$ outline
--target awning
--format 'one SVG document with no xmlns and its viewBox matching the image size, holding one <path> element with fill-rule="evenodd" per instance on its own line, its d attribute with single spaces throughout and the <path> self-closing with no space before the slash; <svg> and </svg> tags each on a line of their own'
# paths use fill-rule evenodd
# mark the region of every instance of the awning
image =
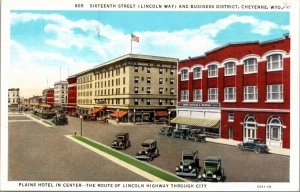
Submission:
<svg viewBox="0 0 300 192">
<path fill-rule="evenodd" d="M 161 117 L 167 117 L 169 115 L 167 111 L 157 111 L 153 114 L 156 116 Z"/>
<path fill-rule="evenodd" d="M 125 111 L 115 111 L 111 114 L 110 115 L 114 117 L 118 117 L 121 118 L 127 114 L 127 112 Z"/>
<path fill-rule="evenodd" d="M 105 106 L 98 108 L 94 108 L 92 111 L 92 113 L 97 113 L 101 111 L 102 110 L 106 109 L 106 106 Z"/>
<path fill-rule="evenodd" d="M 171 120 L 171 123 L 186 125 L 189 125 L 203 127 L 218 128 L 217 125 L 219 124 L 220 120 L 221 119 L 215 118 L 199 118 L 191 117 L 181 116 L 177 116 L 177 117 Z"/>
</svg>

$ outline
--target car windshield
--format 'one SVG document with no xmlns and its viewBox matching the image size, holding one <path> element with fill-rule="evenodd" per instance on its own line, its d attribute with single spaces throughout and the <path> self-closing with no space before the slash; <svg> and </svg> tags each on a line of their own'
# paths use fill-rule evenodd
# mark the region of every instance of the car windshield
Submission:
<svg viewBox="0 0 300 192">
<path fill-rule="evenodd" d="M 187 155 L 189 156 L 183 156 L 183 160 L 193 160 L 193 156 Z"/>
<path fill-rule="evenodd" d="M 218 162 L 206 161 L 204 163 L 205 167 L 218 167 Z"/>
<path fill-rule="evenodd" d="M 150 145 L 147 143 L 142 143 L 142 147 L 145 148 L 150 148 Z"/>
<path fill-rule="evenodd" d="M 124 138 L 124 136 L 117 136 L 118 141 L 119 140 L 123 140 Z"/>
</svg>

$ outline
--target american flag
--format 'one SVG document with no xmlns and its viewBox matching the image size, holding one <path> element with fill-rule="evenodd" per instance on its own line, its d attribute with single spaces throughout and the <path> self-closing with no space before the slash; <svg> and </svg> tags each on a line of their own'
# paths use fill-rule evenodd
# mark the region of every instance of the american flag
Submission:
<svg viewBox="0 0 300 192">
<path fill-rule="evenodd" d="M 139 37 L 132 34 L 131 35 L 131 41 L 139 42 Z"/>
</svg>

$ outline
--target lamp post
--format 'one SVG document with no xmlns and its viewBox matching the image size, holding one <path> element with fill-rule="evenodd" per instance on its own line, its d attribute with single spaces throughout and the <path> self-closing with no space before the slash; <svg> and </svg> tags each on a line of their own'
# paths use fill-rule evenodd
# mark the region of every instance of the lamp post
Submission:
<svg viewBox="0 0 300 192">
<path fill-rule="evenodd" d="M 168 114 L 168 124 L 170 127 L 170 117 L 171 111 L 169 109 Z"/>
<path fill-rule="evenodd" d="M 136 109 L 132 110 L 134 111 L 134 118 L 133 121 L 135 125 L 135 117 Z"/>
<path fill-rule="evenodd" d="M 83 117 L 81 113 L 80 117 L 81 121 L 80 129 L 81 133 L 80 133 L 82 137 L 82 121 Z"/>
<path fill-rule="evenodd" d="M 117 109 L 117 113 L 118 111 L 117 116 L 117 121 L 119 124 L 119 109 Z"/>
</svg>

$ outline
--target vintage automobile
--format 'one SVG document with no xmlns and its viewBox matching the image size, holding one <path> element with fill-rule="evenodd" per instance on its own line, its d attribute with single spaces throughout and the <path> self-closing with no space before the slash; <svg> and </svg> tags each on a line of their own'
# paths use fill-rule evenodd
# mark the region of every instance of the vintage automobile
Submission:
<svg viewBox="0 0 300 192">
<path fill-rule="evenodd" d="M 157 142 L 154 140 L 150 139 L 145 141 L 141 144 L 141 148 L 140 151 L 136 153 L 136 159 L 138 159 L 152 161 L 153 159 L 154 158 L 159 156 L 159 151 L 157 147 Z"/>
<path fill-rule="evenodd" d="M 200 169 L 198 155 L 198 151 L 196 150 L 186 150 L 182 152 L 182 158 L 180 162 L 180 165 L 176 167 L 176 174 L 177 176 L 188 177 L 197 177 Z"/>
<path fill-rule="evenodd" d="M 181 127 L 183 128 L 174 129 L 173 133 L 172 131 L 172 136 L 173 138 L 177 138 L 186 139 L 187 135 L 191 134 L 190 133 L 190 129 L 189 128 Z"/>
<path fill-rule="evenodd" d="M 111 147 L 117 149 L 122 149 L 124 150 L 132 145 L 131 144 L 129 137 L 129 133 L 120 133 L 116 135 L 116 139 L 114 140 L 113 141 L 111 145 Z"/>
<path fill-rule="evenodd" d="M 186 137 L 187 140 L 192 140 L 198 142 L 204 142 L 202 143 L 206 142 L 206 135 L 201 132 L 201 130 L 197 129 L 191 129 L 189 134 Z"/>
<path fill-rule="evenodd" d="M 248 139 L 248 141 L 244 141 L 244 142 L 238 144 L 237 146 L 238 150 L 251 150 L 257 153 L 266 152 L 270 151 L 269 150 L 268 146 L 261 141 L 263 140 L 259 138 L 255 138 L 253 139 Z"/>
<path fill-rule="evenodd" d="M 68 117 L 67 119 L 66 115 L 62 114 L 61 115 L 55 116 L 52 118 L 51 122 L 55 124 L 56 125 L 64 125 L 68 124 Z"/>
<path fill-rule="evenodd" d="M 173 130 L 176 128 L 172 126 L 165 126 L 159 129 L 159 133 L 157 134 L 162 135 L 171 136 L 173 132 Z"/>
<path fill-rule="evenodd" d="M 201 181 L 216 182 L 220 182 L 224 181 L 225 177 L 224 173 L 224 169 L 222 166 L 222 161 L 220 157 L 210 156 L 209 156 L 204 160 L 203 175 L 199 174 L 198 179 Z"/>
</svg>

